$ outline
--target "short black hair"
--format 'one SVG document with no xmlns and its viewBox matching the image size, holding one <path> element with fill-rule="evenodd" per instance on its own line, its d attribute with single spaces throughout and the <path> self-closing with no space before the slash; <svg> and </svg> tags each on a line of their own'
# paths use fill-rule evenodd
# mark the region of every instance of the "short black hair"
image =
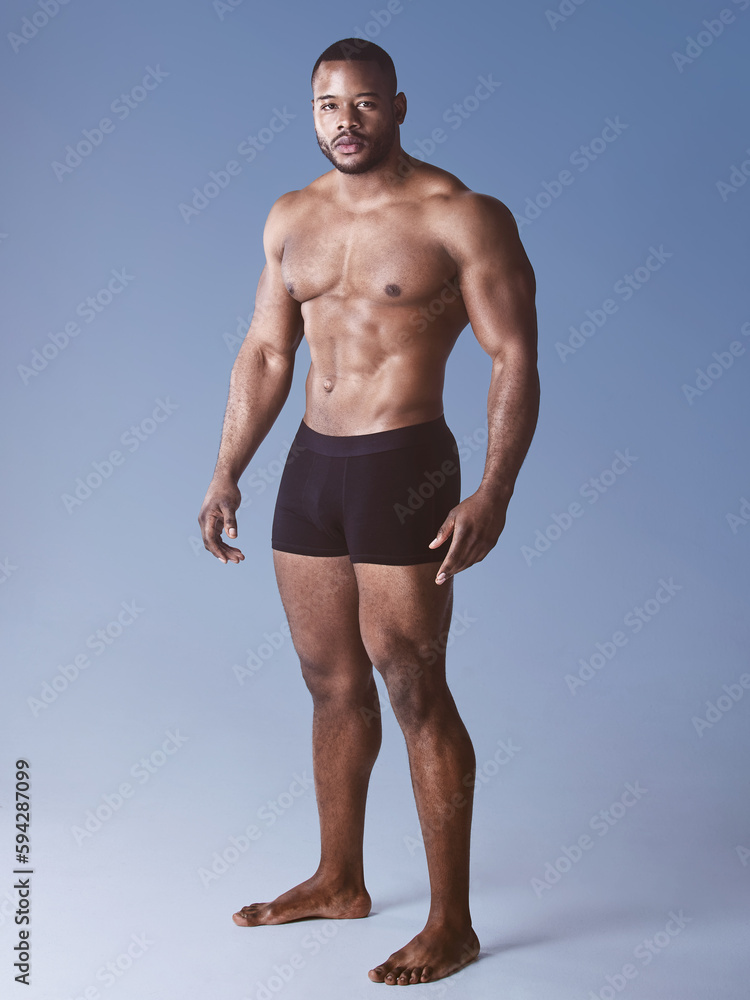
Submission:
<svg viewBox="0 0 750 1000">
<path fill-rule="evenodd" d="M 340 40 L 329 46 L 318 58 L 313 68 L 311 76 L 311 86 L 318 69 L 322 62 L 344 61 L 375 62 L 383 71 L 389 84 L 392 88 L 392 95 L 397 94 L 397 78 L 394 64 L 388 53 L 378 45 L 368 40 L 353 37 Z"/>
</svg>

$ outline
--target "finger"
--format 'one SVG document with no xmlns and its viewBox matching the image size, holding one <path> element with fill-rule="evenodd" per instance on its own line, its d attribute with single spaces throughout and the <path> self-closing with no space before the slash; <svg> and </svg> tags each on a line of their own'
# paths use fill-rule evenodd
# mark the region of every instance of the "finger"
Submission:
<svg viewBox="0 0 750 1000">
<path fill-rule="evenodd" d="M 454 533 L 454 542 L 449 550 L 436 578 L 436 582 L 440 583 L 473 566 L 484 559 L 493 546 L 483 542 L 469 531 L 461 533 Z"/>
<path fill-rule="evenodd" d="M 454 530 L 453 537 L 449 550 L 438 571 L 435 581 L 438 585 L 445 583 L 450 577 L 460 570 L 459 562 L 457 555 L 461 542 L 461 537 L 459 532 Z"/>
<path fill-rule="evenodd" d="M 434 548 L 440 547 L 450 535 L 454 529 L 455 521 L 455 516 L 451 511 L 441 526 L 435 538 L 427 547 Z"/>
<path fill-rule="evenodd" d="M 244 560 L 244 555 L 240 549 L 228 545 L 219 539 L 209 550 L 222 562 L 226 564 L 228 562 L 238 563 Z"/>
<path fill-rule="evenodd" d="M 245 558 L 239 549 L 226 545 L 221 538 L 222 531 L 224 524 L 224 519 L 222 515 L 217 513 L 211 513 L 206 519 L 205 527 L 202 527 L 204 547 L 222 562 L 231 561 L 237 563 Z"/>
<path fill-rule="evenodd" d="M 219 557 L 223 563 L 232 562 L 237 564 L 245 559 L 244 554 L 237 548 L 221 543 L 221 554 Z"/>
<path fill-rule="evenodd" d="M 220 555 L 219 549 L 221 530 L 221 516 L 215 513 L 209 513 L 199 519 L 204 546 L 206 549 L 218 558 Z"/>
</svg>

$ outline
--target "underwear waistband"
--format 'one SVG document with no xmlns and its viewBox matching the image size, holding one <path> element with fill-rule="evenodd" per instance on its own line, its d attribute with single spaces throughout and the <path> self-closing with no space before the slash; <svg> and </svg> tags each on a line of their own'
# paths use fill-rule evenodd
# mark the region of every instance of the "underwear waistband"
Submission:
<svg viewBox="0 0 750 1000">
<path fill-rule="evenodd" d="M 425 422 L 362 435 L 340 436 L 323 434 L 311 428 L 302 420 L 295 439 L 300 446 L 327 456 L 342 457 L 370 454 L 433 442 L 435 438 L 449 431 L 443 414 L 439 417 Z"/>
</svg>

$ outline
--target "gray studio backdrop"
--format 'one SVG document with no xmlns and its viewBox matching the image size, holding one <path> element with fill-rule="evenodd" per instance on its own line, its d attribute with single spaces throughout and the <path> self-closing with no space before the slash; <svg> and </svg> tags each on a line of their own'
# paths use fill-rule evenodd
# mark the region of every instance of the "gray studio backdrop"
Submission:
<svg viewBox="0 0 750 1000">
<path fill-rule="evenodd" d="M 384 695 L 384 746 L 372 777 L 365 850 L 374 914 L 365 921 L 321 921 L 239 931 L 229 918 L 242 904 L 273 897 L 311 874 L 317 862 L 317 817 L 311 779 L 311 712 L 273 577 L 269 525 L 283 461 L 303 412 L 307 349 L 301 346 L 290 400 L 244 476 L 238 538 L 247 560 L 226 567 L 203 551 L 196 520 L 216 456 L 231 366 L 246 331 L 262 260 L 261 227 L 274 199 L 329 169 L 314 141 L 308 74 L 328 43 L 351 34 L 376 41 L 392 53 L 409 105 L 403 147 L 509 205 L 537 275 L 542 397 L 539 425 L 495 551 L 455 581 L 455 623 L 447 640 L 450 684 L 475 744 L 479 769 L 472 858 L 474 913 L 483 959 L 454 978 L 419 989 L 434 996 L 535 998 L 744 998 L 742 905 L 750 877 L 746 738 L 750 706 L 746 603 L 750 507 L 747 436 L 750 306 L 746 293 L 750 155 L 746 97 L 750 2 L 437 2 L 403 0 L 319 5 L 281 2 L 13 0 L 4 6 L 2 211 L 4 483 L 0 598 L 3 616 L 0 914 L 2 994 L 40 999 L 362 997 L 381 991 L 365 973 L 420 929 L 427 913 L 427 873 L 402 738 Z M 479 484 L 484 460 L 489 363 L 467 327 L 449 364 L 444 413 L 461 447 L 464 497 Z M 30 771 L 30 854 L 16 862 L 14 803 Z M 31 987 L 14 982 L 20 954 L 30 951 Z"/>
</svg>

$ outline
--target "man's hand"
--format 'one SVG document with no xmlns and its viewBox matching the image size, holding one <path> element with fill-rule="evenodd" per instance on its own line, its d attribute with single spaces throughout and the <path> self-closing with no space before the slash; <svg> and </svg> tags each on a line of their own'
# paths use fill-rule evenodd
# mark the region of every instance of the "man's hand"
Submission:
<svg viewBox="0 0 750 1000">
<path fill-rule="evenodd" d="M 439 569 L 435 582 L 440 585 L 457 573 L 481 561 L 496 544 L 505 525 L 507 509 L 510 497 L 503 499 L 484 493 L 480 489 L 450 511 L 436 537 L 430 544 L 429 548 L 438 548 L 452 533 L 453 537 L 448 553 Z"/>
<path fill-rule="evenodd" d="M 224 563 L 231 562 L 238 563 L 246 558 L 238 548 L 227 545 L 221 538 L 223 529 L 229 538 L 237 538 L 237 526 L 235 514 L 241 503 L 241 493 L 235 481 L 230 478 L 213 478 L 205 498 L 198 519 L 200 524 L 205 548 Z"/>
</svg>

